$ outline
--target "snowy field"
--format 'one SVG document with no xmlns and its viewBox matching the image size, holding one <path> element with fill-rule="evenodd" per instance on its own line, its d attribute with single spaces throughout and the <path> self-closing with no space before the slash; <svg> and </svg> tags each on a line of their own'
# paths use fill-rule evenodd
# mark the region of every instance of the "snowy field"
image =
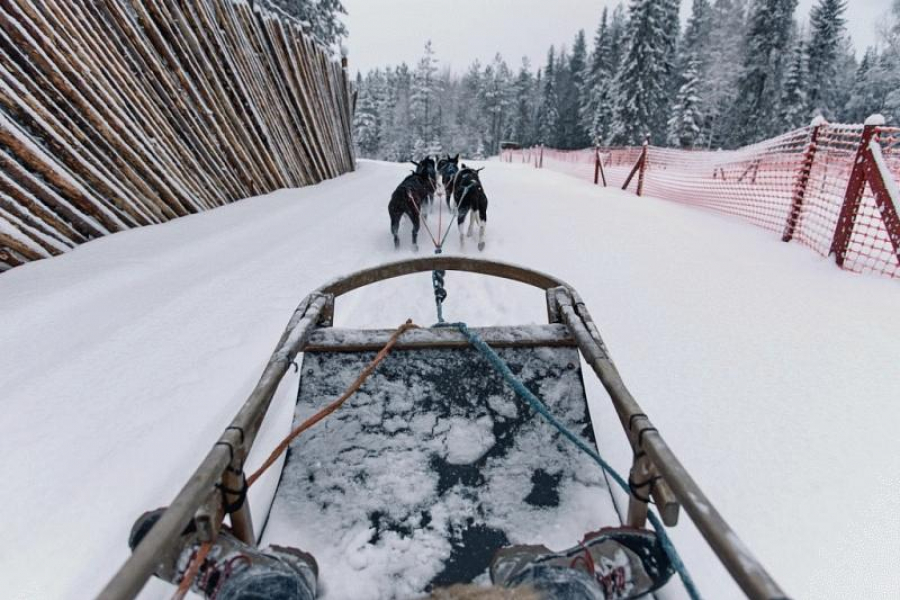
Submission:
<svg viewBox="0 0 900 600">
<path fill-rule="evenodd" d="M 848 274 L 799 245 L 785 244 L 759 228 L 671 203 L 600 188 L 558 173 L 491 162 L 481 176 L 491 202 L 485 257 L 514 262 L 554 274 L 575 286 L 586 300 L 627 384 L 725 518 L 794 598 L 897 598 L 900 591 L 900 469 L 896 450 L 900 348 L 900 288 L 897 281 Z M 294 308 L 306 293 L 340 274 L 410 255 L 407 223 L 400 232 L 405 246 L 395 253 L 388 229 L 387 198 L 408 167 L 363 161 L 358 172 L 310 188 L 282 191 L 169 223 L 99 239 L 58 258 L 26 265 L 0 276 L 0 386 L 4 418 L 0 419 L 0 512 L 5 520 L 0 546 L 2 597 L 11 599 L 84 598 L 94 595 L 127 556 L 126 536 L 137 514 L 170 501 L 251 390 Z M 445 316 L 477 325 L 545 322 L 542 293 L 519 285 L 450 272 Z M 337 326 L 395 327 L 408 317 L 423 325 L 435 321 L 430 276 L 423 273 L 355 292 L 337 302 Z M 742 597 L 685 518 L 672 535 L 696 581 L 709 600 Z M 628 449 L 601 387 L 587 380 L 601 450 L 621 470 L 628 470 Z M 272 430 L 289 428 L 296 382 L 294 374 L 282 387 Z M 151 583 L 143 597 L 168 597 L 172 588 Z M 447 251 L 460 252 L 454 230 Z M 273 431 L 259 440 L 267 454 Z M 420 254 L 431 252 L 423 230 Z M 478 254 L 471 242 L 463 252 Z M 250 498 L 265 494 L 265 483 Z"/>
</svg>

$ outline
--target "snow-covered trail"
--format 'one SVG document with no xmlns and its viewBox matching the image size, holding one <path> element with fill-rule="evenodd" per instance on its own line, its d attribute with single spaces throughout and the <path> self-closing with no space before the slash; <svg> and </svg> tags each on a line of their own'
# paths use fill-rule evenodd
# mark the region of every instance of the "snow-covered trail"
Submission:
<svg viewBox="0 0 900 600">
<path fill-rule="evenodd" d="M 487 257 L 520 263 L 565 279 L 583 294 L 629 387 L 722 513 L 788 592 L 798 598 L 893 598 L 900 587 L 899 469 L 893 443 L 900 413 L 896 395 L 900 357 L 900 293 L 896 282 L 847 274 L 798 245 L 786 244 L 747 224 L 660 201 L 595 187 L 557 173 L 491 162 L 482 175 L 490 200 Z M 278 192 L 163 225 L 136 230 L 92 242 L 61 257 L 27 265 L 0 276 L 0 482 L 0 513 L 6 517 L 0 552 L 0 579 L 9 598 L 78 598 L 94 595 L 127 555 L 126 534 L 138 513 L 169 502 L 248 394 L 296 304 L 305 294 L 337 275 L 409 255 L 407 223 L 402 230 L 403 250 L 394 253 L 388 232 L 387 197 L 407 167 L 363 161 L 360 171 L 314 187 Z M 545 321 L 542 293 L 513 284 L 449 272 L 446 316 L 479 325 Z M 434 321 L 430 276 L 424 273 L 354 292 L 337 302 L 336 324 L 394 327 L 409 316 L 422 325 Z M 678 526 L 672 535 L 708 598 L 740 597 L 690 526 Z M 587 380 L 600 439 L 613 442 L 606 454 L 625 471 L 629 453 L 601 388 Z M 167 588 L 152 586 L 145 597 L 166 596 Z M 425 230 L 420 235 L 421 254 L 430 252 Z M 455 229 L 447 251 L 459 252 Z M 279 412 L 289 425 L 291 410 Z"/>
</svg>

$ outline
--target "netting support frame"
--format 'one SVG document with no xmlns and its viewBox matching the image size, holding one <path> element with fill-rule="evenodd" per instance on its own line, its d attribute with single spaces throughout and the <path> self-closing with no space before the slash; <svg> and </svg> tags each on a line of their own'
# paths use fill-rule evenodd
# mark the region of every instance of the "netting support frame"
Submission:
<svg viewBox="0 0 900 600">
<path fill-rule="evenodd" d="M 876 148 L 880 156 L 879 133 L 879 126 L 874 124 L 865 124 L 862 136 L 835 231 L 829 254 L 833 254 L 837 265 L 844 269 L 844 261 L 852 238 L 853 230 L 867 183 L 871 188 L 898 262 L 900 264 L 900 221 L 885 178 L 891 176 L 882 172 L 874 154 Z"/>
</svg>

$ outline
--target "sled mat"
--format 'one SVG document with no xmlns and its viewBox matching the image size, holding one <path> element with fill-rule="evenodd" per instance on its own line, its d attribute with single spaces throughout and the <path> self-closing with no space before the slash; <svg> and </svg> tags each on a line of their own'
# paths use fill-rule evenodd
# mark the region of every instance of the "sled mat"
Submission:
<svg viewBox="0 0 900 600">
<path fill-rule="evenodd" d="M 300 436 L 290 447 L 262 542 L 299 547 L 316 555 L 320 571 L 320 592 L 327 598 L 411 598 L 452 583 L 487 582 L 489 562 L 498 548 L 515 543 L 542 543 L 557 551 L 573 546 L 587 531 L 620 524 L 603 474 L 598 467 L 520 400 L 481 354 L 469 346 L 459 332 L 448 328 L 409 331 L 353 398 L 331 416 Z M 594 445 L 594 435 L 587 407 L 578 351 L 563 325 L 475 329 L 560 420 Z M 391 332 L 321 328 L 312 336 L 303 357 L 295 425 L 341 395 L 385 343 Z"/>
</svg>

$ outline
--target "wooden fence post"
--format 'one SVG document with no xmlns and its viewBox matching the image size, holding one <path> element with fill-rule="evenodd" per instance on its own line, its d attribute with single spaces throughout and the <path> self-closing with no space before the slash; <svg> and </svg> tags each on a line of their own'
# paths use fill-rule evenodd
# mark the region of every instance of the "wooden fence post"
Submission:
<svg viewBox="0 0 900 600">
<path fill-rule="evenodd" d="M 629 174 L 622 187 L 622 190 L 627 190 L 628 186 L 636 174 L 638 174 L 637 195 L 641 197 L 643 190 L 643 184 L 647 161 L 650 135 L 647 135 L 641 151 L 641 155 Z"/>
<path fill-rule="evenodd" d="M 865 191 L 866 179 L 866 163 L 872 158 L 868 147 L 877 134 L 877 127 L 884 124 L 884 119 L 878 115 L 869 117 L 866 121 L 859 146 L 854 161 L 854 165 L 849 179 L 844 201 L 835 230 L 829 254 L 834 254 L 837 265 L 843 267 L 844 259 L 850 240 L 862 197 Z"/>
<path fill-rule="evenodd" d="M 790 210 L 782 238 L 782 242 L 788 242 L 792 239 L 801 214 L 807 188 L 816 154 L 819 135 L 822 127 L 827 126 L 827 122 L 821 117 L 816 117 L 811 124 L 810 140 L 805 153 L 804 158 L 796 177 L 794 185 L 791 210 Z"/>
<path fill-rule="evenodd" d="M 543 168 L 543 151 L 544 147 L 543 143 L 541 143 L 539 149 L 539 157 L 538 168 Z"/>
<path fill-rule="evenodd" d="M 650 135 L 648 134 L 643 145 L 638 179 L 637 194 L 638 196 L 642 196 L 646 170 L 648 161 L 649 147 Z"/>
<path fill-rule="evenodd" d="M 607 184 L 600 154 L 600 148 L 599 143 L 595 143 L 595 161 L 594 180 L 594 184 L 597 185 L 600 179 L 602 179 L 604 187 L 607 187 Z"/>
</svg>

